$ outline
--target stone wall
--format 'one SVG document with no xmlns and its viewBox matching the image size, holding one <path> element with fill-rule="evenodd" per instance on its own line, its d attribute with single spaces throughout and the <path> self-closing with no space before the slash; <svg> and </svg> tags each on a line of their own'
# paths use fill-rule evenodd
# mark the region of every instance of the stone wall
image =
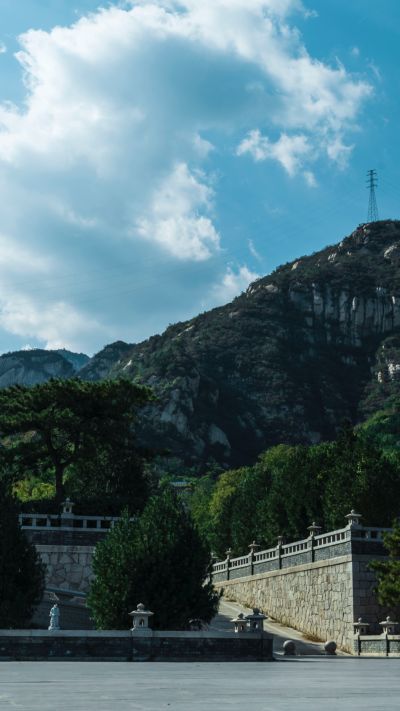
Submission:
<svg viewBox="0 0 400 711">
<path fill-rule="evenodd" d="M 316 635 L 324 640 L 333 639 L 340 648 L 353 653 L 353 623 L 361 616 L 370 623 L 370 633 L 380 634 L 379 622 L 389 614 L 395 620 L 400 620 L 400 608 L 387 608 L 380 605 L 371 588 L 376 582 L 374 574 L 367 569 L 367 562 L 372 559 L 368 556 L 357 556 L 353 554 L 244 577 L 215 583 L 216 588 L 224 591 L 224 595 L 250 607 L 259 607 L 262 612 L 302 632 Z"/>
<path fill-rule="evenodd" d="M 115 661 L 186 661 L 191 662 L 220 661 L 269 661 L 273 659 L 273 635 L 265 632 L 255 632 L 243 635 L 220 632 L 154 632 L 149 636 L 135 635 L 135 631 L 69 631 L 45 632 L 38 630 L 0 630 L 0 661 L 16 660 L 21 661 L 69 661 L 92 660 Z"/>
<path fill-rule="evenodd" d="M 52 587 L 87 592 L 89 591 L 90 583 L 94 576 L 92 568 L 92 562 L 94 546 L 88 546 L 36 545 L 37 550 L 40 555 L 42 562 L 46 564 L 46 585 Z"/>
</svg>

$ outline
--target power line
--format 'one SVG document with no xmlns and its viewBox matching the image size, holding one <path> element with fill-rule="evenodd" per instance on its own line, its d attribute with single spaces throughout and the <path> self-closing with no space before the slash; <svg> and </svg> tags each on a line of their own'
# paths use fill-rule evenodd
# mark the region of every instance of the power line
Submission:
<svg viewBox="0 0 400 711">
<path fill-rule="evenodd" d="M 379 217 L 375 194 L 375 187 L 377 187 L 378 178 L 377 177 L 376 170 L 369 170 L 367 173 L 368 179 L 367 181 L 370 192 L 369 195 L 369 200 L 367 222 L 374 222 L 379 221 Z"/>
<path fill-rule="evenodd" d="M 154 286 L 154 283 L 148 285 L 118 293 L 95 298 L 78 302 L 72 302 L 69 306 L 74 306 L 92 302 L 125 295 L 140 291 Z M 224 265 L 213 264 L 189 274 L 186 274 L 159 282 L 158 285 L 170 283 L 188 276 L 192 277 L 198 274 L 205 272 L 218 266 L 222 266 Z M 303 231 L 304 232 L 309 224 L 318 224 L 326 221 L 326 217 L 330 215 L 326 212 L 323 217 L 317 221 L 313 223 L 313 221 L 306 222 L 302 230 L 297 227 L 291 229 L 296 229 L 296 236 Z M 33 302 L 25 302 L 22 304 L 15 304 L 14 306 L 33 305 L 40 303 L 51 301 L 58 301 L 63 297 L 56 297 L 49 299 L 43 299 Z M 193 269 L 193 265 L 173 272 L 163 274 L 158 276 L 168 276 L 179 271 L 186 271 L 189 269 Z M 88 294 L 117 287 L 106 287 L 103 289 L 95 290 L 91 292 L 82 292 Z M 226 254 L 221 257 L 217 258 L 220 262 L 223 258 L 227 264 L 230 261 L 226 261 Z M 282 241 L 281 238 L 267 246 L 272 246 Z M 341 207 L 334 211 L 333 215 L 338 214 L 342 209 L 342 204 Z M 158 277 L 151 276 L 141 281 L 148 281 Z M 350 199 L 346 202 L 354 202 L 359 199 L 356 195 L 355 199 Z M 129 284 L 119 284 L 118 287 L 124 286 Z M 69 296 L 78 296 L 81 294 L 73 294 Z M 236 250 L 240 252 L 244 250 Z"/>
<path fill-rule="evenodd" d="M 316 207 L 311 210 L 307 206 L 297 212 L 293 217 L 282 224 L 275 225 L 252 235 L 229 243 L 227 247 L 235 244 L 253 239 L 270 232 L 277 228 L 278 229 L 298 220 L 304 212 L 308 215 L 321 209 L 326 209 L 326 205 L 337 202 L 337 198 L 332 198 L 327 196 L 326 198 L 318 198 L 310 203 L 312 204 L 319 203 Z M 52 281 L 98 273 L 112 270 L 125 268 L 138 263 L 138 260 L 117 265 L 94 270 L 61 276 L 52 277 L 48 277 L 41 279 L 14 283 L 4 284 L 4 286 L 25 286 L 25 285 Z M 158 266 L 153 264 L 128 273 L 132 274 L 142 271 L 146 271 L 152 269 Z M 181 259 L 160 262 L 160 266 L 164 266 L 177 263 L 182 263 Z M 105 278 L 114 278 L 121 275 L 104 275 L 106 276 L 80 283 L 90 283 L 93 281 L 99 281 Z M 41 291 L 51 289 L 66 287 L 75 285 L 65 285 L 45 287 L 34 291 Z M 350 190 L 346 190 L 344 194 L 349 195 L 361 189 L 357 186 Z M 144 260 L 139 260 L 144 263 L 149 262 L 154 262 L 156 258 L 152 257 Z M 33 293 L 32 290 L 27 292 L 14 292 L 17 293 Z"/>
</svg>

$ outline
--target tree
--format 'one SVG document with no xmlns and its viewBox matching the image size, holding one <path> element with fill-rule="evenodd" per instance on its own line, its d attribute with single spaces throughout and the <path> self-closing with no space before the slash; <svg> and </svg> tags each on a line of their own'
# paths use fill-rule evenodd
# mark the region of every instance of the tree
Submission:
<svg viewBox="0 0 400 711">
<path fill-rule="evenodd" d="M 386 562 L 376 561 L 371 561 L 367 566 L 376 573 L 379 583 L 377 587 L 372 590 L 379 595 L 380 603 L 388 606 L 400 604 L 400 522 L 396 522 L 393 533 L 384 533 L 384 545 L 389 551 L 391 558 L 399 558 L 396 560 L 390 560 Z"/>
<path fill-rule="evenodd" d="M 134 512 L 141 512 L 151 493 L 151 478 L 149 472 L 145 470 L 143 458 L 139 456 L 134 446 L 127 446 L 123 449 L 109 444 L 99 449 L 96 457 L 92 459 L 84 459 L 70 465 L 64 479 L 64 485 L 67 494 L 72 501 L 78 501 L 78 509 L 85 508 L 85 514 L 91 509 L 96 509 L 96 514 L 111 515 L 119 515 L 121 511 L 127 507 Z"/>
<path fill-rule="evenodd" d="M 35 607 L 40 603 L 43 595 L 45 580 L 44 567 L 34 545 L 29 543 L 19 524 L 18 516 L 19 510 L 17 501 L 7 490 L 4 482 L 0 482 L 0 629 L 20 629 L 26 627 L 34 612 Z"/>
<path fill-rule="evenodd" d="M 92 582 L 88 598 L 88 606 L 92 609 L 98 629 L 128 629 L 131 623 L 128 614 L 141 602 L 155 614 L 152 623 L 153 629 L 185 630 L 199 628 L 210 622 L 217 612 L 219 595 L 209 581 L 211 570 L 210 548 L 202 539 L 172 488 L 168 487 L 161 496 L 150 499 L 140 519 L 130 522 L 128 512 L 124 513 L 122 519 L 96 547 L 93 562 L 93 570 L 96 576 Z"/>
<path fill-rule="evenodd" d="M 13 469 L 15 477 L 24 478 L 27 470 L 35 471 L 39 467 L 51 463 L 55 470 L 56 496 L 60 502 L 64 495 L 63 476 L 65 471 L 71 464 L 83 459 L 95 459 L 99 449 L 110 443 L 123 451 L 134 437 L 131 427 L 138 422 L 134 411 L 157 399 L 149 388 L 137 385 L 124 378 L 94 382 L 83 382 L 79 378 L 63 379 L 51 379 L 47 382 L 30 387 L 16 385 L 0 391 L 0 433 L 3 438 L 14 438 L 3 451 L 3 458 Z"/>
</svg>

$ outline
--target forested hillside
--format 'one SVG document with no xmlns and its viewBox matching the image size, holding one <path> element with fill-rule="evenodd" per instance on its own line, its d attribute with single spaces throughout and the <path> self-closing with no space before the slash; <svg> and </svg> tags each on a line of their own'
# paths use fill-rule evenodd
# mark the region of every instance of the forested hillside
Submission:
<svg viewBox="0 0 400 711">
<path fill-rule="evenodd" d="M 400 222 L 388 220 L 360 226 L 338 244 L 280 267 L 273 273 L 250 285 L 247 291 L 225 306 L 214 309 L 186 322 L 171 325 L 163 334 L 152 337 L 122 354 L 111 370 L 109 377 L 123 376 L 152 387 L 160 400 L 140 416 L 139 439 L 142 444 L 156 448 L 169 447 L 174 457 L 174 470 L 189 468 L 201 472 L 207 463 L 218 463 L 226 469 L 253 463 L 260 452 L 279 444 L 313 445 L 334 439 L 345 415 L 354 425 L 384 407 L 392 407 L 397 398 L 400 372 L 400 260 Z"/>
</svg>

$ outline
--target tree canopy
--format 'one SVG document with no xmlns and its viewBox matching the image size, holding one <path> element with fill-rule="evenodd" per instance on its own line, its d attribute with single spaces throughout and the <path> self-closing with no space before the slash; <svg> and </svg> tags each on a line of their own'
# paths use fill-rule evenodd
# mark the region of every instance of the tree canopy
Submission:
<svg viewBox="0 0 400 711">
<path fill-rule="evenodd" d="M 393 605 L 395 606 L 400 604 L 400 523 L 398 520 L 392 533 L 388 533 L 384 534 L 384 545 L 387 548 L 392 559 L 386 562 L 378 561 L 371 561 L 367 566 L 378 575 L 379 585 L 373 591 L 378 593 L 381 604 L 389 606 Z"/>
<path fill-rule="evenodd" d="M 211 564 L 210 548 L 197 531 L 170 485 L 160 496 L 151 498 L 147 504 L 141 517 L 130 522 L 128 512 L 96 547 L 93 562 L 93 570 L 96 576 L 92 582 L 88 599 L 88 604 L 92 611 L 99 629 L 128 629 L 132 623 L 127 614 L 142 603 L 155 614 L 151 624 L 154 629 L 184 630 L 199 628 L 210 622 L 217 612 L 219 596 L 210 582 Z"/>
<path fill-rule="evenodd" d="M 19 524 L 18 516 L 19 512 L 18 503 L 6 488 L 5 483 L 0 481 L 0 629 L 24 629 L 32 616 L 35 608 L 40 602 L 43 595 L 45 579 L 44 567 L 34 545 L 29 543 Z"/>
<path fill-rule="evenodd" d="M 390 526 L 400 507 L 400 472 L 398 461 L 385 453 L 377 440 L 362 429 L 355 431 L 349 421 L 345 420 L 334 442 L 306 448 L 280 445 L 265 452 L 257 465 L 223 473 L 212 487 L 205 490 L 201 501 L 200 491 L 195 486 L 193 516 L 219 558 L 224 558 L 226 550 L 231 547 L 236 556 L 247 553 L 249 544 L 254 540 L 264 548 L 276 545 L 276 537 L 283 531 L 292 541 L 308 537 L 307 527 L 315 520 L 325 532 L 346 526 L 344 516 L 354 508 L 362 515 L 362 524 L 373 526 Z"/>
<path fill-rule="evenodd" d="M 64 495 L 63 475 L 66 469 L 75 462 L 95 460 L 99 452 L 109 444 L 123 452 L 131 446 L 134 435 L 131 427 L 137 423 L 136 411 L 156 399 L 151 390 L 144 386 L 139 386 L 124 378 L 94 382 L 83 382 L 79 378 L 63 379 L 52 379 L 47 382 L 30 387 L 17 385 L 0 390 L 0 435 L 3 439 L 3 466 L 11 467 L 13 478 L 17 479 L 29 472 L 36 472 L 38 468 L 52 466 L 55 472 L 56 494 L 59 501 Z"/>
</svg>

